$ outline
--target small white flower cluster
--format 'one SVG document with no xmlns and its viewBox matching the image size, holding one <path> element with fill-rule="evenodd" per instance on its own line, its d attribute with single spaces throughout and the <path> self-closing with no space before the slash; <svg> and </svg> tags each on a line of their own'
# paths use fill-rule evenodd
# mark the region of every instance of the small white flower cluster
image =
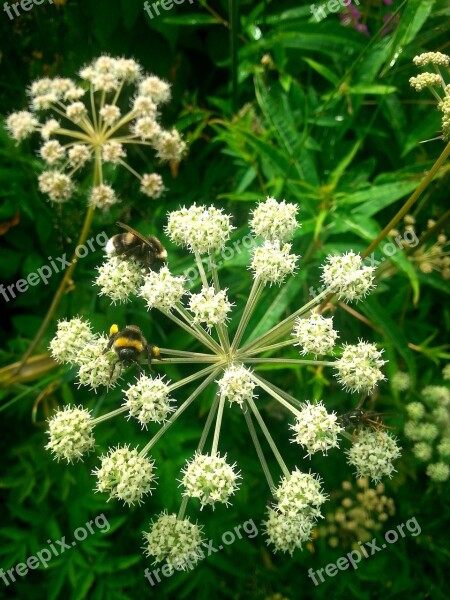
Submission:
<svg viewBox="0 0 450 600">
<path fill-rule="evenodd" d="M 450 138 L 450 84 L 446 82 L 440 70 L 440 67 L 448 67 L 450 64 L 450 56 L 439 52 L 427 52 L 414 57 L 413 61 L 416 66 L 424 67 L 431 64 L 437 72 L 433 73 L 429 72 L 422 73 L 415 77 L 411 77 L 409 81 L 411 86 L 418 92 L 422 91 L 423 89 L 427 88 L 432 92 L 433 96 L 438 98 L 437 109 L 442 112 L 442 138 L 447 142 Z M 437 90 L 441 90 L 443 97 L 440 96 Z"/>
<path fill-rule="evenodd" d="M 357 345 L 344 344 L 343 349 L 342 357 L 335 362 L 335 367 L 337 371 L 336 377 L 346 390 L 353 392 L 357 392 L 361 391 L 370 392 L 377 384 L 381 380 L 386 380 L 380 369 L 387 361 L 380 359 L 384 350 L 377 350 L 375 345 L 360 340 Z"/>
<path fill-rule="evenodd" d="M 201 255 L 209 252 L 223 249 L 230 237 L 230 233 L 234 228 L 231 224 L 231 216 L 223 213 L 223 210 L 212 206 L 207 207 L 202 205 L 198 206 L 195 203 L 188 208 L 184 207 L 179 210 L 169 213 L 168 218 L 168 223 L 165 230 L 170 239 L 176 244 L 187 248 L 192 252 L 197 253 Z"/>
<path fill-rule="evenodd" d="M 150 531 L 143 534 L 146 545 L 145 550 L 146 555 L 155 558 L 153 565 L 165 561 L 170 566 L 178 570 L 187 570 L 193 567 L 203 555 L 199 550 L 204 540 L 202 532 L 202 527 L 195 523 L 191 523 L 189 518 L 178 519 L 176 515 L 163 512 L 150 525 Z"/>
<path fill-rule="evenodd" d="M 287 243 L 283 243 L 278 240 L 272 241 L 266 240 L 262 247 L 256 247 L 254 250 L 250 267 L 252 269 L 255 278 L 259 278 L 264 284 L 276 284 L 281 285 L 287 276 L 294 273 L 298 256 L 290 253 L 292 245 Z"/>
<path fill-rule="evenodd" d="M 78 378 L 79 384 L 88 386 L 96 391 L 99 386 L 107 386 L 114 385 L 119 375 L 116 371 L 111 372 L 116 359 L 115 353 L 111 351 L 105 352 L 109 337 L 93 334 L 89 323 L 77 317 L 68 321 L 66 320 L 59 321 L 56 334 L 50 343 L 50 350 L 53 358 L 59 363 L 72 365 L 78 367 Z"/>
<path fill-rule="evenodd" d="M 284 242 L 289 241 L 293 237 L 295 232 L 300 226 L 296 219 L 298 211 L 298 206 L 284 201 L 278 202 L 272 197 L 268 197 L 266 201 L 258 203 L 256 209 L 252 211 L 252 217 L 249 223 L 254 235 L 263 237 L 265 239 L 273 242 L 277 240 Z"/>
<path fill-rule="evenodd" d="M 231 310 L 232 306 L 227 297 L 226 290 L 222 290 L 216 293 L 213 287 L 203 288 L 200 293 L 190 295 L 188 306 L 193 315 L 193 323 L 204 323 L 209 330 L 216 325 L 225 323 L 229 319 L 228 314 Z"/>
<path fill-rule="evenodd" d="M 125 504 L 132 505 L 136 502 L 140 504 L 143 502 L 142 498 L 147 494 L 151 493 L 152 485 L 155 480 L 154 465 L 154 461 L 146 457 L 142 457 L 138 455 L 137 449 L 131 449 L 127 445 L 111 449 L 108 454 L 101 457 L 101 466 L 94 470 L 93 473 L 97 478 L 97 482 L 96 491 L 109 493 L 110 499 L 115 498 L 123 501 Z"/>
<path fill-rule="evenodd" d="M 292 555 L 296 548 L 302 549 L 302 544 L 309 540 L 317 519 L 322 517 L 320 507 L 328 499 L 322 492 L 320 477 L 307 473 L 303 473 L 297 469 L 288 477 L 284 477 L 280 485 L 274 492 L 274 496 L 278 501 L 274 509 L 268 509 L 268 520 L 264 523 L 267 536 L 267 543 L 274 546 L 276 551 L 288 552 Z"/>
<path fill-rule="evenodd" d="M 170 389 L 168 384 L 163 381 L 161 377 L 153 378 L 141 375 L 136 384 L 130 385 L 125 392 L 126 400 L 124 404 L 129 410 L 129 417 L 135 417 L 142 426 L 146 427 L 149 422 L 161 423 L 162 421 L 166 420 L 168 415 L 175 410 L 171 403 L 173 399 L 169 398 Z"/>
<path fill-rule="evenodd" d="M 154 75 L 143 75 L 141 66 L 133 59 L 115 58 L 105 55 L 99 57 L 79 72 L 83 81 L 81 87 L 70 79 L 56 78 L 43 78 L 36 81 L 29 88 L 31 111 L 20 111 L 12 113 L 6 120 L 6 130 L 15 141 L 20 142 L 35 132 L 40 132 L 44 142 L 38 153 L 50 169 L 43 172 L 39 178 L 39 189 L 55 203 L 68 202 L 74 191 L 73 175 L 91 160 L 95 161 L 94 173 L 102 173 L 102 161 L 124 166 L 139 179 L 141 192 L 151 198 L 159 198 L 164 190 L 162 178 L 157 173 L 148 173 L 141 176 L 125 163 L 126 156 L 125 145 L 142 144 L 152 147 L 160 161 L 180 161 L 187 147 L 176 130 L 164 131 L 158 121 L 159 117 L 158 106 L 170 100 L 170 85 Z M 89 198 L 90 205 L 106 211 L 119 201 L 111 187 L 103 182 L 100 177 L 96 179 Z M 123 114 L 118 103 L 123 87 L 131 84 L 137 85 L 137 95 L 132 98 L 132 106 Z M 41 124 L 37 114 L 42 111 L 52 111 L 53 115 Z M 93 102 L 82 100 L 86 93 L 86 82 L 90 87 L 89 97 L 94 97 Z M 95 93 L 99 93 L 99 102 L 96 102 Z M 50 137 L 58 136 L 62 142 Z"/>
<path fill-rule="evenodd" d="M 144 280 L 144 275 L 146 271 L 140 264 L 132 259 L 124 259 L 118 256 L 111 256 L 108 260 L 98 267 L 98 275 L 94 283 L 101 288 L 99 295 L 105 295 L 109 297 L 113 303 L 130 301 L 130 296 L 135 296 L 139 294 Z"/>
<path fill-rule="evenodd" d="M 315 312 L 308 318 L 304 318 L 300 317 L 296 319 L 294 329 L 292 334 L 295 338 L 294 345 L 300 346 L 300 353 L 304 355 L 311 353 L 315 355 L 325 355 L 329 353 L 333 350 L 338 334 L 333 328 L 333 317 L 325 318 L 320 314 Z"/>
<path fill-rule="evenodd" d="M 57 331 L 55 337 L 51 340 L 49 348 L 52 356 L 57 362 L 62 364 L 69 363 L 76 363 L 79 352 L 84 348 L 87 343 L 91 342 L 94 338 L 90 324 L 79 317 L 76 317 L 68 321 L 64 319 L 58 322 Z"/>
<path fill-rule="evenodd" d="M 44 447 L 53 453 L 56 460 L 64 459 L 71 464 L 74 460 L 81 461 L 84 455 L 94 450 L 95 440 L 92 433 L 93 427 L 90 411 L 86 410 L 81 406 L 77 407 L 65 406 L 62 410 L 58 410 L 49 421 L 49 443 Z"/>
<path fill-rule="evenodd" d="M 196 453 L 190 462 L 188 462 L 182 471 L 183 475 L 181 482 L 185 489 L 183 495 L 199 499 L 201 504 L 201 510 L 205 505 L 210 505 L 214 508 L 216 502 L 222 503 L 226 505 L 230 504 L 229 499 L 239 487 L 237 481 L 241 476 L 234 468 L 236 464 L 231 465 L 226 462 L 226 455 L 222 457 L 217 453 L 214 455 Z"/>
<path fill-rule="evenodd" d="M 400 448 L 397 443 L 396 439 L 387 432 L 382 430 L 374 431 L 369 429 L 363 428 L 356 433 L 355 439 L 350 449 L 346 451 L 349 464 L 355 467 L 357 477 L 368 477 L 375 483 L 379 482 L 381 478 L 386 476 L 391 478 L 393 473 L 396 471 L 392 462 L 401 455 Z"/>
<path fill-rule="evenodd" d="M 411 384 L 411 380 L 410 375 L 406 372 L 399 371 L 394 374 L 391 381 L 392 388 L 398 391 L 405 391 L 409 389 Z"/>
<path fill-rule="evenodd" d="M 328 256 L 327 261 L 322 270 L 322 279 L 327 287 L 332 291 L 337 293 L 339 299 L 347 302 L 358 301 L 365 297 L 371 290 L 374 286 L 374 275 L 375 267 L 368 266 L 363 264 L 361 256 L 350 251 L 341 256 Z"/>
<path fill-rule="evenodd" d="M 165 311 L 171 311 L 180 300 L 185 293 L 184 285 L 185 281 L 182 276 L 173 276 L 170 272 L 167 266 L 163 266 L 159 272 L 150 271 L 144 278 L 144 282 L 138 293 L 146 301 L 148 309 L 156 308 Z"/>
<path fill-rule="evenodd" d="M 311 455 L 319 451 L 326 455 L 328 450 L 335 447 L 339 447 L 339 443 L 338 436 L 342 430 L 338 422 L 336 412 L 328 413 L 322 401 L 313 404 L 307 401 L 303 406 L 300 412 L 296 419 L 296 423 L 290 427 L 296 434 L 292 441 L 304 447 L 307 451 L 307 456 L 311 457 Z"/>
<path fill-rule="evenodd" d="M 230 404 L 237 403 L 241 408 L 245 409 L 244 403 L 255 398 L 254 390 L 256 386 L 252 378 L 250 371 L 241 364 L 234 364 L 224 370 L 221 379 L 217 381 L 219 387 L 221 398 L 226 398 Z"/>
<path fill-rule="evenodd" d="M 412 452 L 420 462 L 429 463 L 425 471 L 432 481 L 439 483 L 446 481 L 450 476 L 450 391 L 448 387 L 437 385 L 429 385 L 422 389 L 421 394 L 423 402 L 415 401 L 408 403 L 406 407 L 408 418 L 404 427 L 404 435 L 413 442 Z"/>
</svg>

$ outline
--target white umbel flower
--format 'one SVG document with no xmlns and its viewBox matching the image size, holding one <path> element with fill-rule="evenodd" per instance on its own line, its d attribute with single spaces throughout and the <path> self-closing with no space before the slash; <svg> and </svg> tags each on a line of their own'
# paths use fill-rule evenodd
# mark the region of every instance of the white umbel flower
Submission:
<svg viewBox="0 0 450 600">
<path fill-rule="evenodd" d="M 102 152 L 103 161 L 115 164 L 119 164 L 122 158 L 126 157 L 126 153 L 122 144 L 118 142 L 112 141 L 103 145 Z"/>
<path fill-rule="evenodd" d="M 89 205 L 103 210 L 107 210 L 119 201 L 112 187 L 108 185 L 104 184 L 100 184 L 92 189 L 89 199 Z"/>
<path fill-rule="evenodd" d="M 300 226 L 296 219 L 298 210 L 298 206 L 284 201 L 278 202 L 274 197 L 268 197 L 265 202 L 260 202 L 252 213 L 252 217 L 249 223 L 251 228 L 256 236 L 260 236 L 270 241 L 279 240 L 283 242 L 289 241 Z"/>
<path fill-rule="evenodd" d="M 394 375 L 391 380 L 391 384 L 394 389 L 398 391 L 405 391 L 409 389 L 411 383 L 411 379 L 409 374 L 406 372 L 397 371 Z"/>
<path fill-rule="evenodd" d="M 163 179 L 159 174 L 155 173 L 145 174 L 142 176 L 141 183 L 140 191 L 144 194 L 151 198 L 159 198 L 162 194 L 164 190 Z"/>
<path fill-rule="evenodd" d="M 152 139 L 161 133 L 161 126 L 157 123 L 153 117 L 144 116 L 138 119 L 137 119 L 133 126 L 133 133 L 137 136 L 144 140 Z"/>
<path fill-rule="evenodd" d="M 296 434 L 292 441 L 297 443 L 306 449 L 309 457 L 313 454 L 319 451 L 326 455 L 328 450 L 339 446 L 338 436 L 342 429 L 337 420 L 337 416 L 334 412 L 328 413 L 324 405 L 321 401 L 313 404 L 307 401 L 303 406 L 296 418 L 296 423 L 290 427 Z"/>
<path fill-rule="evenodd" d="M 119 303 L 131 301 L 131 296 L 138 294 L 143 281 L 145 271 L 140 264 L 133 260 L 112 256 L 98 268 L 98 275 L 95 282 L 101 289 L 98 295 L 105 295 L 109 297 L 113 303 L 119 302 Z"/>
<path fill-rule="evenodd" d="M 440 75 L 435 73 L 422 73 L 417 76 L 409 78 L 410 85 L 417 91 L 419 92 L 428 87 L 436 86 L 440 87 L 442 83 L 442 79 Z"/>
<path fill-rule="evenodd" d="M 157 153 L 157 157 L 162 161 L 180 161 L 186 149 L 186 144 L 182 139 L 179 133 L 175 128 L 170 131 L 161 131 L 160 133 L 153 142 L 153 146 Z"/>
<path fill-rule="evenodd" d="M 138 95 L 148 97 L 153 100 L 156 104 L 165 103 L 169 101 L 171 97 L 170 86 L 169 84 L 156 76 L 152 75 L 146 77 L 140 82 L 138 90 Z"/>
<path fill-rule="evenodd" d="M 242 409 L 244 404 L 244 403 L 255 398 L 254 390 L 256 385 L 252 378 L 250 371 L 241 364 L 233 364 L 225 370 L 221 379 L 217 381 L 219 388 L 221 397 L 227 399 L 230 404 L 237 403 Z"/>
<path fill-rule="evenodd" d="M 273 242 L 266 240 L 263 246 L 254 248 L 252 260 L 250 267 L 254 271 L 254 276 L 260 278 L 264 284 L 270 283 L 270 285 L 275 284 L 281 285 L 285 279 L 287 275 L 294 273 L 298 256 L 290 253 L 291 248 L 291 244 L 283 244 L 277 240 Z"/>
<path fill-rule="evenodd" d="M 44 447 L 53 453 L 56 460 L 65 459 L 69 464 L 76 460 L 82 460 L 84 455 L 94 450 L 95 440 L 92 433 L 93 427 L 90 412 L 82 407 L 65 406 L 64 409 L 58 411 L 49 421 L 49 443 Z"/>
<path fill-rule="evenodd" d="M 443 462 L 439 462 L 437 463 L 429 464 L 426 469 L 426 473 L 432 481 L 434 481 L 438 483 L 442 483 L 448 480 L 450 475 L 450 466 Z"/>
<path fill-rule="evenodd" d="M 240 479 L 240 474 L 234 470 L 235 464 L 231 465 L 226 462 L 226 454 L 223 458 L 219 454 L 213 455 L 196 453 L 193 459 L 187 463 L 182 471 L 183 475 L 181 482 L 185 489 L 183 495 L 199 499 L 201 504 L 201 510 L 205 505 L 210 505 L 214 508 L 216 502 L 222 503 L 226 505 L 230 504 L 229 499 L 235 492 L 238 488 L 237 479 Z"/>
<path fill-rule="evenodd" d="M 112 372 L 113 365 L 117 362 L 117 357 L 114 351 L 105 352 L 109 339 L 107 336 L 100 336 L 85 344 L 76 357 L 75 362 L 79 367 L 78 378 L 79 385 L 84 385 L 95 391 L 101 386 L 113 386 L 118 378 L 120 370 L 116 369 Z"/>
<path fill-rule="evenodd" d="M 186 247 L 193 252 L 201 254 L 205 254 L 211 251 L 222 250 L 230 237 L 230 233 L 234 228 L 231 224 L 231 216 L 224 214 L 222 210 L 215 207 L 198 206 L 194 203 L 191 207 L 187 208 L 183 207 L 180 210 L 169 213 L 168 218 L 168 223 L 165 229 L 167 234 L 175 244 Z"/>
<path fill-rule="evenodd" d="M 171 311 L 181 299 L 185 292 L 184 285 L 184 278 L 181 276 L 175 276 L 171 274 L 167 266 L 163 266 L 159 272 L 151 271 L 145 275 L 142 286 L 139 291 L 138 295 L 142 297 L 146 302 L 148 309 L 157 308 L 163 311 Z"/>
<path fill-rule="evenodd" d="M 374 431 L 367 429 L 361 429 L 356 435 L 356 437 L 350 449 L 346 451 L 349 464 L 355 467 L 357 478 L 368 477 L 375 483 L 378 483 L 382 478 L 386 476 L 391 478 L 394 472 L 396 471 L 392 462 L 401 455 L 400 448 L 397 443 L 395 438 L 385 431 Z"/>
<path fill-rule="evenodd" d="M 19 111 L 11 114 L 6 120 L 5 126 L 9 134 L 15 141 L 19 142 L 25 139 L 35 131 L 38 125 L 38 121 L 32 113 L 27 111 Z"/>
<path fill-rule="evenodd" d="M 102 108 L 100 109 L 99 113 L 105 123 L 109 126 L 111 126 L 117 122 L 121 116 L 121 112 L 119 108 L 115 105 L 111 105 L 107 104 Z"/>
<path fill-rule="evenodd" d="M 201 292 L 197 294 L 191 294 L 188 306 L 193 315 L 193 323 L 204 323 L 208 329 L 218 324 L 225 323 L 228 317 L 228 313 L 231 311 L 232 305 L 228 300 L 226 290 L 222 290 L 216 293 L 214 287 L 202 288 Z"/>
<path fill-rule="evenodd" d="M 362 300 L 374 287 L 374 275 L 375 267 L 363 265 L 362 259 L 360 255 L 353 252 L 348 252 L 341 256 L 327 256 L 327 264 L 323 265 L 322 275 L 322 279 L 327 287 L 336 292 L 340 300 L 344 300 L 348 302 Z"/>
<path fill-rule="evenodd" d="M 38 178 L 38 183 L 40 191 L 47 194 L 52 201 L 58 203 L 63 203 L 69 200 L 73 193 L 74 186 L 70 177 L 66 174 L 55 171 L 44 171 Z"/>
<path fill-rule="evenodd" d="M 52 356 L 58 363 L 67 363 L 71 364 L 75 363 L 79 353 L 87 344 L 95 339 L 89 323 L 78 317 L 68 320 L 62 320 L 58 322 L 57 331 L 54 338 L 51 340 L 49 348 Z"/>
<path fill-rule="evenodd" d="M 296 549 L 302 549 L 302 545 L 310 540 L 312 536 L 312 532 L 315 525 L 315 521 L 307 515 L 303 513 L 292 515 L 281 514 L 269 507 L 268 514 L 268 519 L 263 523 L 267 537 L 266 543 L 274 546 L 275 551 L 288 552 L 291 556 Z"/>
<path fill-rule="evenodd" d="M 56 140 L 50 140 L 45 143 L 40 149 L 39 153 L 45 162 L 50 165 L 54 165 L 65 158 L 65 150 L 63 146 Z"/>
<path fill-rule="evenodd" d="M 300 354 L 305 355 L 312 352 L 315 356 L 329 354 L 333 349 L 336 340 L 339 336 L 333 328 L 333 317 L 326 318 L 317 313 L 313 313 L 310 317 L 306 318 L 299 317 L 296 319 L 292 335 L 296 338 L 294 344 L 300 346 Z"/>
<path fill-rule="evenodd" d="M 126 400 L 124 404 L 129 410 L 129 416 L 136 418 L 143 428 L 150 422 L 160 423 L 166 419 L 169 413 L 175 410 L 171 405 L 174 399 L 169 398 L 169 386 L 159 377 L 153 378 L 141 375 L 137 383 L 129 386 L 125 393 Z"/>
<path fill-rule="evenodd" d="M 47 142 L 51 136 L 59 129 L 60 129 L 61 125 L 59 121 L 53 118 L 50 118 L 43 124 L 41 130 L 40 129 L 41 137 Z"/>
<path fill-rule="evenodd" d="M 426 413 L 425 406 L 420 402 L 412 402 L 406 405 L 406 410 L 408 414 L 409 418 L 415 421 L 419 421 L 423 419 Z"/>
<path fill-rule="evenodd" d="M 296 468 L 288 478 L 283 477 L 280 485 L 274 492 L 274 496 L 277 501 L 276 509 L 284 515 L 293 516 L 300 513 L 312 518 L 321 518 L 320 507 L 327 499 L 321 487 L 321 481 L 319 476 L 301 472 Z"/>
<path fill-rule="evenodd" d="M 66 107 L 66 114 L 67 118 L 71 120 L 75 123 L 79 123 L 83 121 L 87 116 L 87 110 L 83 102 L 75 102 Z"/>
<path fill-rule="evenodd" d="M 202 534 L 202 528 L 198 524 L 190 522 L 189 518 L 177 519 L 177 514 L 167 514 L 167 512 L 162 512 L 150 525 L 150 531 L 143 533 L 145 544 L 146 542 L 145 551 L 146 555 L 155 558 L 153 565 L 165 561 L 169 565 L 178 570 L 187 570 L 193 567 L 197 561 L 204 557 L 201 546 L 204 541 Z"/>
<path fill-rule="evenodd" d="M 344 350 L 341 358 L 335 361 L 335 367 L 337 371 L 336 377 L 346 390 L 353 392 L 360 392 L 358 391 L 370 392 L 377 384 L 381 380 L 386 380 L 380 369 L 387 362 L 381 359 L 383 350 L 378 351 L 374 344 L 367 343 L 361 340 L 357 345 L 352 345 L 344 344 Z"/>
<path fill-rule="evenodd" d="M 90 150 L 88 146 L 83 144 L 74 144 L 74 146 L 68 150 L 69 164 L 73 167 L 81 167 L 85 165 L 90 159 L 92 155 Z"/>
<path fill-rule="evenodd" d="M 413 63 L 417 66 L 425 66 L 430 63 L 434 65 L 443 66 L 449 66 L 450 62 L 450 56 L 440 52 L 428 52 L 415 56 L 413 59 Z"/>
<path fill-rule="evenodd" d="M 146 457 L 139 456 L 136 448 L 131 449 L 127 445 L 120 447 L 110 449 L 108 454 L 101 457 L 101 466 L 93 471 L 93 475 L 97 477 L 96 491 L 109 493 L 109 498 L 121 500 L 126 504 L 131 505 L 135 503 L 141 504 L 145 495 L 151 493 L 155 479 L 155 474 L 154 461 Z"/>
</svg>

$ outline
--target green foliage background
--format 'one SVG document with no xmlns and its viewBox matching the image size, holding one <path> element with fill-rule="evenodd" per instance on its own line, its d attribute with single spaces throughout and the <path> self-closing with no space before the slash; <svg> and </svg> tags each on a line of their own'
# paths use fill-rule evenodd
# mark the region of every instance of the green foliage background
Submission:
<svg viewBox="0 0 450 600">
<path fill-rule="evenodd" d="M 185 204 L 213 202 L 235 215 L 234 241 L 246 234 L 248 214 L 255 202 L 269 195 L 299 203 L 302 227 L 294 241 L 294 251 L 303 257 L 298 277 L 281 288 L 267 290 L 252 323 L 253 330 L 273 324 L 308 298 L 310 288 L 318 286 L 319 268 L 328 252 L 361 251 L 369 245 L 420 182 L 443 149 L 442 139 L 419 143 L 438 136 L 441 121 L 430 96 L 412 91 L 407 80 L 418 72 L 411 62 L 416 53 L 447 50 L 450 10 L 445 0 L 393 2 L 390 9 L 380 2 L 361 2 L 371 35 L 342 26 L 336 14 L 316 24 L 307 4 L 291 1 L 250 0 L 185 3 L 150 21 L 139 0 L 69 0 L 35 7 L 11 22 L 3 11 L 0 16 L 1 64 L 0 113 L 5 116 L 26 106 L 26 86 L 34 79 L 48 74 L 71 77 L 85 63 L 102 53 L 129 56 L 173 84 L 173 100 L 162 113 L 165 125 L 175 124 L 189 143 L 189 152 L 175 176 L 167 166 L 160 169 L 169 192 L 161 201 L 150 201 L 139 194 L 126 173 L 110 173 L 123 201 L 111 213 L 96 216 L 93 232 L 116 233 L 115 220 L 127 221 L 141 231 L 161 232 L 167 211 Z M 330 549 L 322 539 L 292 557 L 269 554 L 259 525 L 271 498 L 240 412 L 231 410 L 220 444 L 243 471 L 244 483 L 231 508 L 199 513 L 195 505 L 188 511 L 204 523 L 207 537 L 218 541 L 223 533 L 252 518 L 261 532 L 254 540 L 243 539 L 203 561 L 192 573 L 177 574 L 152 589 L 142 573 L 151 563 L 140 554 L 141 532 L 160 510 L 178 511 L 181 495 L 176 482 L 181 467 L 195 449 L 212 396 L 206 393 L 157 446 L 153 455 L 159 467 L 159 486 L 143 507 L 127 510 L 92 492 L 95 455 L 71 468 L 54 462 L 45 449 L 45 420 L 57 404 L 82 403 L 100 414 L 120 405 L 120 390 L 99 396 L 74 386 L 75 373 L 61 367 L 36 380 L 1 388 L 1 566 L 6 570 L 65 534 L 69 540 L 74 530 L 103 512 L 112 526 L 108 534 L 97 533 L 50 562 L 48 569 L 32 571 L 7 588 L 0 580 L 0 598 L 132 599 L 137 597 L 180 598 L 266 598 L 278 592 L 288 598 L 446 598 L 448 563 L 448 484 L 431 485 L 402 435 L 405 398 L 384 382 L 377 393 L 377 410 L 388 413 L 404 448 L 395 479 L 385 483 L 398 508 L 387 529 L 415 516 L 423 529 L 420 536 L 404 538 L 351 571 L 341 572 L 315 589 L 306 572 L 336 561 L 348 549 Z M 436 273 L 422 275 L 400 251 L 391 260 L 393 274 L 381 280 L 375 293 L 355 308 L 370 325 L 338 307 L 334 319 L 342 341 L 355 342 L 361 337 L 385 347 L 387 378 L 399 370 L 409 371 L 413 382 L 410 399 L 426 384 L 440 384 L 449 321 L 448 284 Z M 37 176 L 42 167 L 32 140 L 16 146 L 1 129 L 0 224 L 18 217 L 19 222 L 1 235 L 0 280 L 7 285 L 73 248 L 83 220 L 88 179 L 76 200 L 55 210 L 37 190 Z M 86 316 L 97 330 L 107 330 L 112 322 L 134 322 L 163 347 L 192 348 L 189 337 L 162 320 L 153 320 L 140 303 L 115 307 L 99 297 L 91 282 L 102 259 L 100 250 L 81 261 L 75 273 L 74 288 L 61 302 L 56 317 Z M 36 332 L 60 280 L 56 277 L 2 306 L 0 361 L 4 366 L 19 360 Z M 328 494 L 352 474 L 341 451 L 308 462 L 287 440 L 288 417 L 261 398 L 269 426 L 288 464 L 321 473 Z M 359 399 L 343 392 L 328 373 L 295 368 L 270 371 L 273 381 L 300 399 L 324 399 L 329 408 L 342 413 L 355 407 Z M 414 209 L 419 233 L 430 218 L 439 219 L 448 207 L 448 164 L 444 166 Z M 100 451 L 121 441 L 141 445 L 149 435 L 123 419 L 99 427 L 96 437 Z M 230 260 L 221 272 L 221 281 L 243 302 L 249 290 L 248 256 L 243 253 Z M 171 265 L 180 273 L 190 265 L 190 258 L 168 243 Z M 390 32 L 383 32 L 383 15 L 396 12 Z M 38 349 L 44 352 L 55 330 L 55 319 Z M 170 379 L 179 378 L 186 370 L 172 366 L 166 370 Z M 142 152 L 134 157 L 143 167 L 151 159 Z M 264 66 L 260 59 L 270 53 L 272 65 Z"/>
</svg>

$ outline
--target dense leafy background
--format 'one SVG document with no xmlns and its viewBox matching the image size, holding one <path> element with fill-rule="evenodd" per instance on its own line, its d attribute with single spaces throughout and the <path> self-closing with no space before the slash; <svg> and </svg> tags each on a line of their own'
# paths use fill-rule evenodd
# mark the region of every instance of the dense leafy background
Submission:
<svg viewBox="0 0 450 600">
<path fill-rule="evenodd" d="M 114 212 L 95 218 L 93 232 L 116 233 L 114 223 L 119 217 L 142 231 L 161 231 L 167 211 L 195 201 L 220 205 L 235 214 L 236 241 L 245 233 L 248 214 L 255 202 L 270 194 L 300 205 L 302 227 L 294 241 L 295 252 L 304 256 L 298 278 L 279 289 L 268 290 L 251 326 L 275 321 L 308 298 L 310 286 L 317 287 L 320 263 L 330 251 L 363 250 L 397 211 L 443 149 L 442 140 L 419 143 L 438 136 L 440 118 L 430 95 L 413 93 L 407 80 L 417 72 L 410 60 L 421 51 L 448 50 L 449 4 L 445 1 L 361 2 L 370 35 L 343 26 L 336 14 L 317 24 L 310 16 L 309 4 L 299 6 L 298 1 L 242 0 L 236 11 L 237 56 L 233 59 L 229 2 L 184 4 L 150 21 L 138 0 L 55 0 L 54 5 L 42 4 L 12 21 L 0 14 L 1 115 L 26 106 L 26 85 L 44 74 L 71 76 L 86 62 L 103 52 L 132 57 L 173 84 L 173 101 L 163 113 L 164 123 L 177 125 L 189 143 L 189 153 L 174 175 L 167 166 L 160 169 L 169 190 L 163 201 L 149 201 L 138 195 L 126 175 L 118 174 L 115 183 L 124 201 Z M 340 557 L 346 549 L 330 549 L 322 539 L 292 557 L 269 554 L 261 533 L 253 540 L 242 540 L 202 562 L 193 573 L 175 575 L 152 590 L 142 574 L 149 562 L 140 554 L 141 534 L 154 514 L 165 508 L 176 512 L 181 493 L 174 483 L 184 462 L 193 452 L 212 396 L 205 394 L 154 450 L 160 478 L 157 490 L 143 507 L 128 511 L 92 493 L 95 457 L 71 468 L 55 463 L 45 449 L 45 419 L 57 405 L 76 402 L 102 413 L 119 405 L 120 390 L 100 397 L 74 386 L 75 373 L 60 368 L 36 380 L 2 389 L 1 478 L 2 501 L 1 566 L 7 569 L 39 550 L 49 538 L 56 541 L 104 511 L 112 527 L 106 535 L 97 534 L 52 561 L 47 570 L 34 571 L 7 589 L 0 580 L 0 597 L 127 599 L 136 597 L 265 598 L 280 592 L 285 598 L 444 598 L 448 558 L 448 486 L 432 486 L 402 438 L 405 449 L 395 477 L 386 487 L 398 506 L 391 527 L 415 515 L 422 528 L 421 536 L 405 538 L 351 572 L 342 572 L 316 589 L 307 577 L 308 568 L 320 568 Z M 361 336 L 386 348 L 388 378 L 400 369 L 410 372 L 413 383 L 412 398 L 425 384 L 440 384 L 449 318 L 447 286 L 437 273 L 421 275 L 400 252 L 374 295 L 356 307 L 368 324 L 338 307 L 334 318 L 342 340 L 354 342 Z M 85 211 L 85 195 L 56 211 L 37 190 L 36 177 L 42 167 L 32 140 L 16 147 L 1 129 L 0 223 L 17 222 L 2 229 L 0 263 L 2 283 L 11 283 L 73 248 Z M 240 413 L 232 410 L 221 443 L 242 469 L 245 483 L 230 508 L 197 514 L 211 540 L 251 518 L 259 525 L 270 497 Z M 190 348 L 190 339 L 162 320 L 153 321 L 140 303 L 116 308 L 97 296 L 91 282 L 101 251 L 84 258 L 75 272 L 74 289 L 62 300 L 56 316 L 86 315 L 97 330 L 106 330 L 112 322 L 134 321 L 164 347 Z M 5 366 L 19 359 L 33 336 L 59 283 L 55 275 L 46 286 L 41 285 L 3 305 L 1 360 Z M 340 390 L 330 374 L 308 369 L 271 370 L 270 378 L 300 399 L 324 398 L 329 407 L 344 413 L 359 401 Z M 448 205 L 448 166 L 444 167 L 414 209 L 419 234 L 430 219 L 440 219 Z M 288 416 L 262 399 L 267 419 L 289 466 L 309 467 L 286 438 Z M 147 436 L 134 423 L 118 420 L 101 428 L 97 441 L 101 450 L 120 441 L 141 445 Z M 351 474 L 342 454 L 333 453 L 328 459 L 314 458 L 310 467 L 322 475 L 329 493 Z M 220 277 L 238 300 L 248 293 L 247 255 L 241 254 L 228 262 Z M 405 397 L 384 383 L 376 394 L 377 409 L 390 415 L 388 422 L 402 431 Z M 180 273 L 189 266 L 188 257 L 169 245 L 171 262 Z M 383 16 L 395 12 L 389 33 L 383 32 Z M 53 321 L 39 349 L 44 352 L 56 325 Z M 179 378 L 185 369 L 166 369 L 171 378 Z M 134 157 L 144 165 L 148 158 L 143 154 Z M 271 64 L 260 63 L 268 52 Z"/>
</svg>

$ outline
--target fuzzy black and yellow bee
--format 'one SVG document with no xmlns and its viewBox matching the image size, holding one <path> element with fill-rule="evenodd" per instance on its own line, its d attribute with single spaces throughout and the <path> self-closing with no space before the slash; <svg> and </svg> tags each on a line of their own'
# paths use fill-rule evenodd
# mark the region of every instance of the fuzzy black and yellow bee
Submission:
<svg viewBox="0 0 450 600">
<path fill-rule="evenodd" d="M 127 366 L 130 364 L 136 364 L 139 374 L 143 373 L 139 358 L 143 353 L 147 358 L 148 367 L 152 370 L 151 363 L 152 359 L 160 359 L 160 350 L 156 345 L 148 344 L 140 328 L 134 325 L 126 325 L 121 331 L 115 323 L 110 327 L 109 341 L 104 350 L 104 353 L 111 349 L 115 351 L 117 359 L 112 366 L 110 374 L 110 380 L 118 363 L 122 366 Z"/>
<path fill-rule="evenodd" d="M 117 234 L 110 238 L 107 243 L 105 248 L 106 254 L 110 257 L 117 256 L 125 259 L 132 258 L 144 267 L 154 271 L 159 271 L 167 262 L 167 251 L 161 242 L 154 236 L 144 236 L 129 226 L 120 222 L 116 224 L 126 230 L 126 233 Z"/>
</svg>

